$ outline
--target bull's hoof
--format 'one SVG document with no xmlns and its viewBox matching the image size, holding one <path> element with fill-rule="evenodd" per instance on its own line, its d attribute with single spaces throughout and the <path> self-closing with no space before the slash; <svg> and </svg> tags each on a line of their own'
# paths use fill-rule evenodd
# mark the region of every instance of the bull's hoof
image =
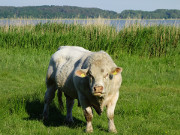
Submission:
<svg viewBox="0 0 180 135">
<path fill-rule="evenodd" d="M 74 123 L 74 120 L 71 118 L 67 118 L 66 117 L 65 122 L 70 124 Z"/>
<path fill-rule="evenodd" d="M 92 125 L 88 125 L 86 128 L 86 133 L 92 133 L 93 132 L 93 128 Z"/>
<path fill-rule="evenodd" d="M 47 121 L 48 119 L 48 117 L 44 117 L 44 115 L 42 119 L 43 121 Z"/>
<path fill-rule="evenodd" d="M 43 121 L 47 121 L 48 119 L 48 114 L 44 112 L 43 115 Z"/>
<path fill-rule="evenodd" d="M 86 129 L 86 133 L 92 133 L 93 131 L 93 129 Z"/>
<path fill-rule="evenodd" d="M 109 132 L 113 133 L 117 133 L 117 130 L 115 129 L 109 129 Z"/>
</svg>

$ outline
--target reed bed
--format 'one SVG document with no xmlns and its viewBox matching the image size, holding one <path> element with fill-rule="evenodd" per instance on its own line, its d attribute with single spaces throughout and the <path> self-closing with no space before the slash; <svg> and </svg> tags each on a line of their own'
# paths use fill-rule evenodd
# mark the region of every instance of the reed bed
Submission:
<svg viewBox="0 0 180 135">
<path fill-rule="evenodd" d="M 156 57 L 173 55 L 179 51 L 180 41 L 180 28 L 176 26 L 167 26 L 159 25 L 145 26 L 139 23 L 127 25 L 121 30 L 119 31 L 114 27 L 108 25 L 102 20 L 97 20 L 96 22 L 83 24 L 73 23 L 75 24 L 55 23 L 49 23 L 33 25 L 13 26 L 12 25 L 0 27 L 0 47 L 7 48 L 11 48 L 18 47 L 22 48 L 45 49 L 54 52 L 59 46 L 64 45 L 81 46 L 85 48 L 93 51 L 104 50 L 114 56 L 119 57 L 123 53 L 130 55 L 136 55 L 148 57 Z"/>
</svg>

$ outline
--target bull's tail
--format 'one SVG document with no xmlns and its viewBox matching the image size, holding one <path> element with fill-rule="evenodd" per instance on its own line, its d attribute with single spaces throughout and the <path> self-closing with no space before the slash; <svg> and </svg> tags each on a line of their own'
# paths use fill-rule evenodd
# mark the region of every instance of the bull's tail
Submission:
<svg viewBox="0 0 180 135">
<path fill-rule="evenodd" d="M 62 112 L 64 109 L 64 107 L 62 99 L 62 92 L 59 88 L 57 94 L 58 97 L 59 107 Z"/>
</svg>

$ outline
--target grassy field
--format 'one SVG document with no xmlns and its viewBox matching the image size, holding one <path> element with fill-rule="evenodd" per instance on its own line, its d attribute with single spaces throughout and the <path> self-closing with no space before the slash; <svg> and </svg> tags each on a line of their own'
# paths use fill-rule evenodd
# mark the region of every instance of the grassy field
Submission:
<svg viewBox="0 0 180 135">
<path fill-rule="evenodd" d="M 84 47 L 93 51 L 102 49 L 108 52 L 113 58 L 117 65 L 123 67 L 122 75 L 124 80 L 120 89 L 120 95 L 115 112 L 115 124 L 117 128 L 118 134 L 136 134 L 141 135 L 150 134 L 165 135 L 163 134 L 178 135 L 180 132 L 180 45 L 180 28 L 172 26 L 148 26 L 144 27 L 138 24 L 125 28 L 119 32 L 115 29 L 111 27 L 103 25 L 85 25 L 83 26 L 77 25 L 55 24 L 41 24 L 34 26 L 28 25 L 20 27 L 11 26 L 0 27 L 0 104 L 0 134 L 25 134 L 84 134 L 86 124 L 82 109 L 78 107 L 76 100 L 73 110 L 74 124 L 69 125 L 65 123 L 66 109 L 62 113 L 58 107 L 57 96 L 51 105 L 50 112 L 50 119 L 45 124 L 42 120 L 43 102 L 44 95 L 46 90 L 45 85 L 45 77 L 50 57 L 55 51 L 59 45 L 78 45 Z M 94 128 L 94 134 L 108 134 L 108 122 L 105 110 L 101 116 L 99 116 L 94 112 L 93 124 Z"/>
</svg>

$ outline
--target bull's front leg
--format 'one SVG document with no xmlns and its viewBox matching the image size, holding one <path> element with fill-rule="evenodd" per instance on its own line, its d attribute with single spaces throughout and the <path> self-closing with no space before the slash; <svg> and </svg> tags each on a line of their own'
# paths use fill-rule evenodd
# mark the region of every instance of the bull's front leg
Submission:
<svg viewBox="0 0 180 135">
<path fill-rule="evenodd" d="M 117 133 L 117 132 L 114 122 L 114 112 L 117 100 L 118 100 L 119 94 L 118 92 L 116 95 L 114 95 L 110 102 L 107 104 L 107 112 L 108 122 L 109 132 Z"/>
<path fill-rule="evenodd" d="M 87 107 L 82 111 L 84 111 L 84 115 L 87 123 L 86 128 L 86 132 L 91 133 L 89 132 L 93 132 L 92 121 L 93 115 L 91 107 Z"/>
</svg>

